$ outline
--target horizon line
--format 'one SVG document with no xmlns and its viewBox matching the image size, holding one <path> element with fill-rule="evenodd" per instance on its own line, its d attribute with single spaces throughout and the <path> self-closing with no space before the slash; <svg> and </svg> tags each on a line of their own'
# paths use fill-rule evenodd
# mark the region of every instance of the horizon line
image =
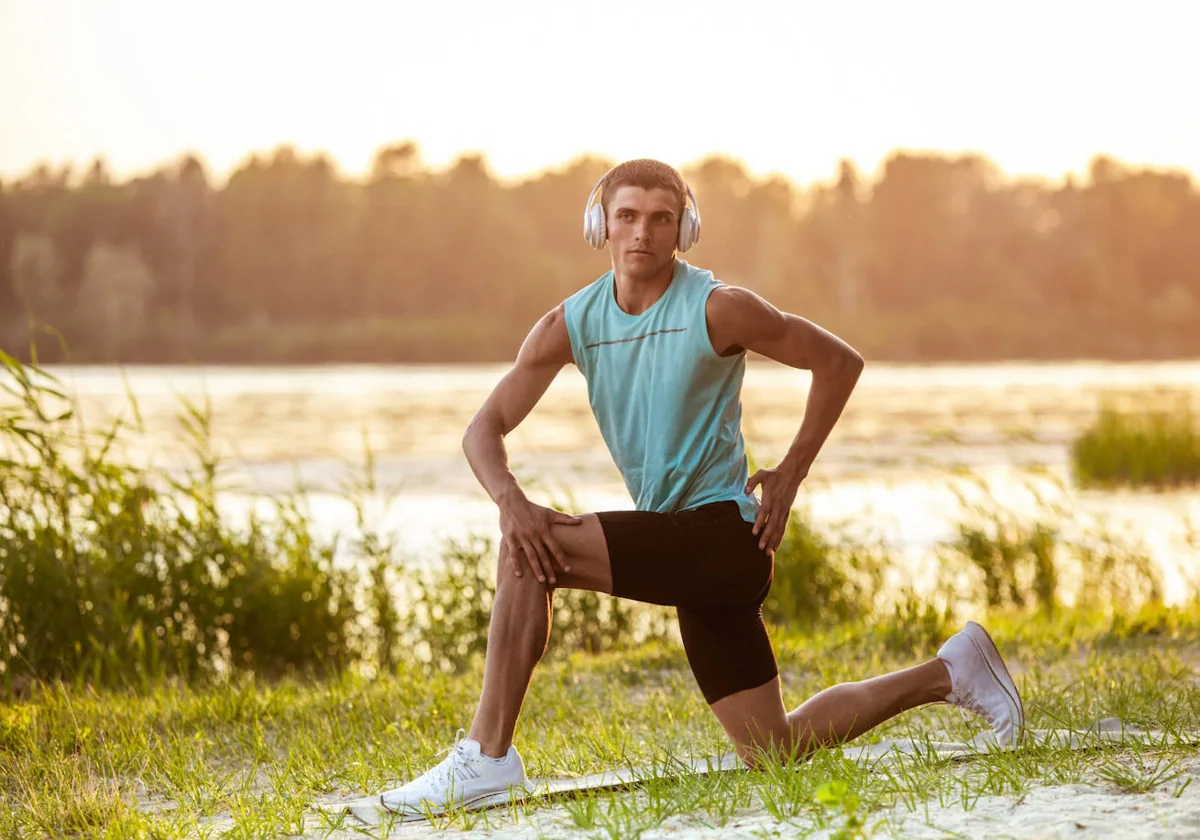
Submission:
<svg viewBox="0 0 1200 840">
<path fill-rule="evenodd" d="M 682 170 L 713 160 L 731 160 L 755 181 L 765 181 L 781 178 L 800 188 L 836 182 L 841 165 L 849 162 L 865 180 L 874 181 L 881 177 L 888 161 L 900 156 L 980 159 L 1010 181 L 1062 184 L 1073 178 L 1088 178 L 1088 170 L 1096 159 L 1106 159 L 1129 171 L 1184 175 L 1192 182 L 1200 181 L 1200 171 L 1194 171 L 1184 164 L 1144 163 L 1125 160 L 1110 152 L 1096 151 L 1089 154 L 1078 169 L 1069 169 L 1055 173 L 1008 170 L 982 149 L 942 148 L 899 145 L 882 154 L 871 169 L 850 155 L 836 157 L 830 164 L 830 173 L 824 177 L 801 180 L 777 167 L 763 168 L 754 167 L 736 153 L 719 150 L 708 151 L 685 162 L 670 164 Z M 370 163 L 356 171 L 327 149 L 304 147 L 293 141 L 281 140 L 271 145 L 246 151 L 231 164 L 219 170 L 203 152 L 193 148 L 184 148 L 151 164 L 114 171 L 108 155 L 102 151 L 84 158 L 51 160 L 44 158 L 31 162 L 19 174 L 0 170 L 0 185 L 15 185 L 43 169 L 55 174 L 70 172 L 69 183 L 76 183 L 100 161 L 115 182 L 125 183 L 149 176 L 188 159 L 195 159 L 201 164 L 211 184 L 224 185 L 233 174 L 245 168 L 255 159 L 269 159 L 282 151 L 291 150 L 305 162 L 324 158 L 338 177 L 351 181 L 364 181 L 370 177 Z M 515 173 L 498 172 L 484 149 L 459 149 L 442 162 L 424 159 L 421 144 L 411 137 L 379 143 L 371 157 L 386 148 L 412 143 L 416 150 L 416 159 L 422 171 L 435 174 L 449 171 L 464 159 L 479 158 L 489 179 L 507 186 L 513 186 L 593 160 L 612 166 L 621 161 L 599 151 L 583 150 L 558 161 Z"/>
</svg>

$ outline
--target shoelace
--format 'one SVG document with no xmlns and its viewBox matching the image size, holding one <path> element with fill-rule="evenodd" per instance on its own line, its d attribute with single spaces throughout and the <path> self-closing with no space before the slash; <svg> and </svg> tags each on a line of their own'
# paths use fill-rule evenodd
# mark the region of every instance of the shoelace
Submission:
<svg viewBox="0 0 1200 840">
<path fill-rule="evenodd" d="M 996 721 L 992 713 L 984 707 L 980 701 L 974 695 L 965 693 L 953 692 L 947 696 L 947 701 L 953 704 L 967 709 L 981 716 L 995 727 Z"/>
<path fill-rule="evenodd" d="M 448 786 L 454 780 L 462 780 L 479 778 L 480 774 L 472 765 L 472 758 L 463 743 L 466 733 L 460 729 L 456 736 L 456 744 L 439 754 L 449 753 L 448 757 L 435 767 L 433 780 L 443 786 Z"/>
</svg>

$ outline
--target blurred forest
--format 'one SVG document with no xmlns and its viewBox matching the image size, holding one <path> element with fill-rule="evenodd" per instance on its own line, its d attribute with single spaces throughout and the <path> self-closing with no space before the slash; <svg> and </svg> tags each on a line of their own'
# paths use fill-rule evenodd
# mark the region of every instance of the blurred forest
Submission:
<svg viewBox="0 0 1200 840">
<path fill-rule="evenodd" d="M 580 235 L 583 204 L 594 182 L 614 161 L 586 157 L 512 184 L 495 179 L 481 156 L 464 156 L 440 171 L 425 165 L 413 141 L 381 148 L 364 180 L 342 177 L 328 158 L 284 147 L 250 158 L 219 186 L 196 158 L 188 157 L 119 184 L 100 160 L 84 171 L 40 169 L 0 187 L 0 348 L 26 359 L 33 341 L 43 361 L 244 363 L 497 361 L 511 359 L 535 318 L 609 268 L 607 252 L 591 251 Z M 1107 157 L 1094 158 L 1085 179 L 1052 182 L 1008 178 L 983 156 L 895 153 L 872 181 L 844 162 L 836 182 L 800 186 L 782 177 L 752 178 L 737 160 L 714 155 L 683 168 L 703 211 L 703 238 L 686 259 L 832 329 L 876 360 L 1152 359 L 1200 356 L 1200 192 L 1185 172 L 1132 168 Z"/>
</svg>

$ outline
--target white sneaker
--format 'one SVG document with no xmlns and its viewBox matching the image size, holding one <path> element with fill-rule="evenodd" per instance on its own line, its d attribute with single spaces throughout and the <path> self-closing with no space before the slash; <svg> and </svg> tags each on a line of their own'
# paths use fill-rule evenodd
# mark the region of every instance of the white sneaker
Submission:
<svg viewBox="0 0 1200 840">
<path fill-rule="evenodd" d="M 387 811 L 411 818 L 439 815 L 452 810 L 482 808 L 508 801 L 513 792 L 523 792 L 525 788 L 525 773 L 522 760 L 515 746 L 511 746 L 503 759 L 496 760 L 482 754 L 479 742 L 462 737 L 465 733 L 459 730 L 460 738 L 441 762 L 416 779 L 398 788 L 382 793 L 379 797 L 380 803 Z"/>
<path fill-rule="evenodd" d="M 992 639 L 982 626 L 974 622 L 967 622 L 966 627 L 946 641 L 936 654 L 945 663 L 950 674 L 952 689 L 945 702 L 962 707 L 982 717 L 990 723 L 1001 746 L 1012 746 L 1022 738 L 1025 724 L 1023 707 L 1016 687 Z"/>
</svg>

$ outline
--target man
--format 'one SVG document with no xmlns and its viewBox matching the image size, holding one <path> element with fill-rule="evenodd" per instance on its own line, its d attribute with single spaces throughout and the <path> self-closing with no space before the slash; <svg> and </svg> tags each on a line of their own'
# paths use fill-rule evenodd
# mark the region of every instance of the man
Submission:
<svg viewBox="0 0 1200 840">
<path fill-rule="evenodd" d="M 382 807 L 405 816 L 501 802 L 526 781 L 522 761 L 511 739 L 534 668 L 546 648 L 554 588 L 589 589 L 677 608 L 681 637 L 700 690 L 745 763 L 752 765 L 768 750 L 804 754 L 821 745 L 847 741 L 905 710 L 927 703 L 950 702 L 987 718 L 1002 744 L 1015 743 L 1025 722 L 1018 692 L 986 630 L 973 623 L 947 641 L 934 659 L 906 670 L 826 689 L 789 713 L 784 709 L 777 666 L 760 612 L 772 580 L 773 558 L 800 486 L 856 384 L 864 361 L 847 343 L 800 317 L 783 313 L 749 290 L 728 286 L 676 257 L 698 239 L 700 220 L 694 197 L 676 169 L 654 160 L 633 160 L 615 167 L 596 185 L 585 209 L 585 236 L 595 247 L 609 246 L 613 269 L 542 317 L 526 338 L 512 370 L 499 382 L 464 434 L 464 450 L 472 469 L 499 509 L 502 538 L 481 698 L 470 730 L 441 763 L 414 781 L 381 795 Z M 604 439 L 637 505 L 635 510 L 571 516 L 531 503 L 508 468 L 504 439 L 531 411 L 562 367 L 573 362 L 587 378 L 589 398 Z M 749 478 L 741 428 L 740 389 L 748 350 L 813 374 L 803 422 L 782 462 Z"/>
</svg>

